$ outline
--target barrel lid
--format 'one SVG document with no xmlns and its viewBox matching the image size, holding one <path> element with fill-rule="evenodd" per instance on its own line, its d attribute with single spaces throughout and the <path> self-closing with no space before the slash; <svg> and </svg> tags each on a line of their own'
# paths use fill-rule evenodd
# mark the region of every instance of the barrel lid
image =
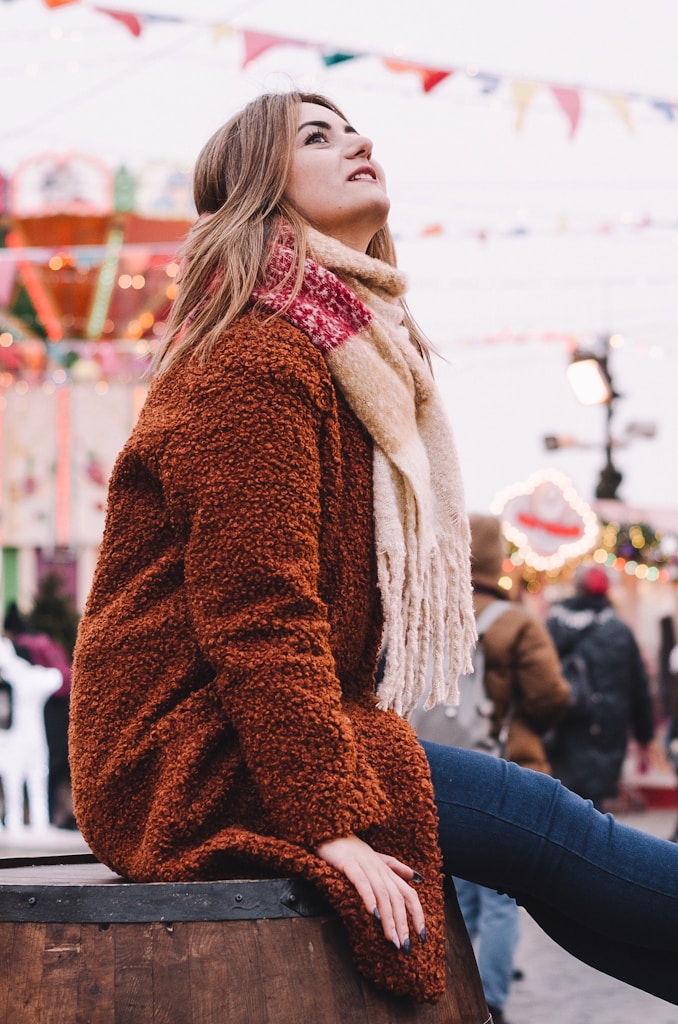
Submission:
<svg viewBox="0 0 678 1024">
<path fill-rule="evenodd" d="M 314 885 L 297 878 L 232 879 L 192 882 L 131 882 L 114 873 L 90 854 L 25 858 L 0 858 L 0 922 L 76 922 L 105 924 L 114 923 L 246 920 L 322 916 L 333 912 Z"/>
</svg>

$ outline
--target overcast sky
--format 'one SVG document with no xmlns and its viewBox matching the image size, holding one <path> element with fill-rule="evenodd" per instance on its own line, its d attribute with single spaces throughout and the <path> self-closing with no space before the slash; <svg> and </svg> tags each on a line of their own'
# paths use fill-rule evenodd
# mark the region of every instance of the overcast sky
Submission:
<svg viewBox="0 0 678 1024">
<path fill-rule="evenodd" d="M 610 361 L 622 398 L 615 418 L 620 438 L 628 421 L 656 421 L 657 438 L 633 441 L 616 453 L 625 478 L 621 493 L 633 506 L 678 506 L 674 452 L 678 429 L 678 105 L 673 122 L 649 100 L 678 101 L 678 4 L 673 0 L 578 0 L 557 4 L 541 0 L 432 0 L 309 4 L 304 0 L 233 3 L 214 0 L 141 0 L 118 8 L 179 17 L 180 22 L 143 21 L 141 37 L 83 2 L 49 10 L 41 0 L 1 0 L 0 20 L 3 60 L 0 70 L 0 170 L 12 174 L 23 159 L 47 151 L 79 151 L 139 170 L 150 161 L 167 161 L 189 168 L 206 137 L 237 108 L 262 89 L 296 85 L 325 92 L 337 100 L 357 127 L 373 136 L 376 154 L 386 168 L 401 264 L 410 278 L 412 310 L 443 355 L 436 368 L 464 462 L 469 506 L 485 510 L 498 490 L 544 467 L 563 469 L 589 500 L 602 462 L 603 410 L 579 407 L 565 381 L 568 350 L 564 335 L 588 342 L 602 332 L 623 334 L 625 341 Z M 243 34 L 226 32 L 227 26 L 283 35 L 367 56 L 326 68 L 315 47 L 286 46 L 270 49 L 244 70 Z M 436 68 L 459 70 L 426 95 L 417 75 L 389 72 L 381 58 L 390 56 Z M 574 138 L 546 83 L 579 87 L 583 112 Z M 520 131 L 510 78 L 539 84 Z M 562 431 L 593 446 L 546 453 L 541 438 Z M 494 93 L 484 94 L 469 68 L 500 77 Z M 638 96 L 626 104 L 631 127 L 605 94 Z"/>
</svg>

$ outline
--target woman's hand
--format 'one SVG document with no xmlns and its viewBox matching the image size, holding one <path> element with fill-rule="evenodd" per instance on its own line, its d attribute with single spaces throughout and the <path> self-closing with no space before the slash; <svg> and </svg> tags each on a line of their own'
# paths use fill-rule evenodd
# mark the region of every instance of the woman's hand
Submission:
<svg viewBox="0 0 678 1024">
<path fill-rule="evenodd" d="M 409 883 L 422 881 L 421 876 L 411 868 L 391 856 L 378 853 L 369 845 L 354 835 L 322 843 L 316 850 L 317 856 L 343 873 L 356 889 L 369 913 L 373 914 L 381 923 L 385 937 L 399 949 L 410 950 L 410 934 L 409 921 L 421 941 L 425 942 L 425 919 L 418 895 Z"/>
</svg>

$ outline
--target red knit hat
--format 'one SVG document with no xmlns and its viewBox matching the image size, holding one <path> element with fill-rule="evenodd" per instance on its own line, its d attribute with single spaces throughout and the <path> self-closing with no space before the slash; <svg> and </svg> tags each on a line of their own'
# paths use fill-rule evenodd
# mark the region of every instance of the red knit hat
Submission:
<svg viewBox="0 0 678 1024">
<path fill-rule="evenodd" d="M 596 566 L 586 571 L 581 582 L 581 590 L 586 593 L 593 595 L 603 595 L 608 593 L 610 584 L 608 576 L 603 568 Z"/>
</svg>

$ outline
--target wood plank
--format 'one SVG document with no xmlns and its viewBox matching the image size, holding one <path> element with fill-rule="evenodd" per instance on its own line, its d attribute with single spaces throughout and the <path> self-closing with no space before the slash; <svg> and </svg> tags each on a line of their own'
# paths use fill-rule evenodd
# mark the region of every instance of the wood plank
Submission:
<svg viewBox="0 0 678 1024">
<path fill-rule="evenodd" d="M 42 958 L 46 925 L 39 923 L 35 923 L 28 927 L 15 924 L 12 957 L 12 977 L 8 988 L 5 1015 L 0 1024 L 34 1024 L 39 1018 L 40 991 L 42 974 Z"/>
<path fill-rule="evenodd" d="M 119 924 L 112 927 L 115 950 L 114 989 L 115 1021 L 120 1024 L 148 1024 L 153 1021 L 153 972 L 152 961 L 153 951 L 152 924 Z"/>
<path fill-rule="evenodd" d="M 1 922 L 0 927 L 0 1024 L 8 1020 L 8 1008 L 9 990 L 14 978 L 14 935 L 17 924 Z"/>
<path fill-rule="evenodd" d="M 239 971 L 239 966 L 231 961 L 229 948 L 224 940 L 225 923 L 206 921 L 201 923 L 191 923 L 188 931 L 187 942 L 187 961 L 189 982 L 193 1005 L 194 1019 L 202 1024 L 239 1024 L 241 1018 L 229 1013 L 231 987 L 238 988 L 246 984 L 249 974 Z M 234 928 L 239 932 L 244 926 L 240 923 L 229 923 L 229 928 Z"/>
<path fill-rule="evenodd" d="M 189 1024 L 193 1020 L 202 1020 L 194 1015 L 194 1004 L 191 986 L 188 958 L 189 954 L 187 930 L 190 926 L 184 922 L 178 922 L 174 924 L 155 925 L 152 932 L 153 946 L 153 1024 Z"/>
<path fill-rule="evenodd" d="M 35 1018 L 35 1024 L 71 1024 L 75 1019 L 81 955 L 81 937 L 79 924 L 48 924 L 45 928 L 45 938 L 42 956 L 42 975 L 40 989 L 39 1013 Z"/>
<path fill-rule="evenodd" d="M 114 936 L 112 928 L 106 925 L 82 924 L 81 929 L 82 943 L 81 970 L 78 982 L 75 1024 L 114 1024 L 115 1018 L 114 993 L 115 981 L 115 959 Z"/>
<path fill-rule="evenodd" d="M 201 926 L 199 943 L 194 941 L 194 929 L 191 930 L 190 956 L 191 988 L 202 1015 L 196 1018 L 203 1024 L 253 1024 L 268 1024 L 264 987 L 258 983 L 261 959 L 257 922 L 207 922 Z M 219 1006 L 214 1005 L 214 992 L 210 994 L 209 1006 L 205 1005 L 206 990 L 214 983 L 209 981 L 211 976 L 218 980 Z"/>
</svg>

